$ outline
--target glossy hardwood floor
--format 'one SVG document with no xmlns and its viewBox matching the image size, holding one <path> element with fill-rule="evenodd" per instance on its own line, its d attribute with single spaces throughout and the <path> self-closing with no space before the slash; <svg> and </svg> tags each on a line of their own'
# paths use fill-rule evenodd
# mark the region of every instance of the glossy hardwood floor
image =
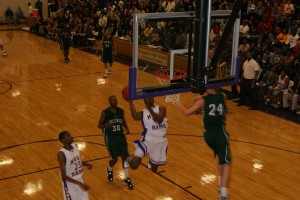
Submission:
<svg viewBox="0 0 300 200">
<path fill-rule="evenodd" d="M 109 159 L 102 135 L 97 126 L 101 111 L 108 106 L 108 96 L 117 95 L 120 107 L 124 108 L 131 133 L 127 136 L 130 152 L 135 151 L 132 142 L 140 136 L 141 124 L 131 119 L 128 103 L 121 99 L 121 90 L 128 80 L 128 67 L 119 63 L 114 64 L 113 75 L 107 79 L 102 79 L 104 69 L 97 56 L 75 49 L 70 50 L 70 64 L 65 64 L 58 43 L 34 35 L 24 31 L 14 31 L 12 41 L 4 46 L 10 56 L 0 58 L 0 111 L 0 199 L 15 200 L 37 199 L 54 200 L 62 199 L 62 189 L 56 155 L 61 146 L 57 139 L 59 131 L 66 130 L 70 131 L 81 150 L 82 159 L 94 165 L 91 171 L 84 169 L 84 180 L 90 186 L 89 195 L 91 200 L 105 199 L 110 200 L 126 199 L 131 200 L 184 200 L 195 199 L 216 200 L 218 196 L 218 183 L 216 171 L 216 162 L 211 151 L 206 145 L 203 139 L 202 116 L 198 115 L 186 117 L 179 113 L 176 107 L 164 102 L 164 97 L 155 98 L 157 104 L 166 106 L 169 119 L 168 139 L 169 143 L 167 165 L 159 168 L 159 173 L 154 174 L 146 166 L 148 159 L 143 160 L 143 165 L 135 171 L 130 170 L 130 175 L 135 188 L 131 191 L 127 190 L 121 181 L 123 176 L 120 162 L 114 169 L 115 178 L 113 183 L 107 181 L 105 170 Z M 230 134 L 230 138 L 233 161 L 232 166 L 232 177 L 230 187 L 230 200 L 298 200 L 300 195 L 300 125 L 257 111 L 250 111 L 245 107 L 236 107 L 234 103 L 227 102 L 229 109 L 227 128 Z M 181 94 L 182 100 L 186 105 L 192 104 L 191 100 L 194 94 Z M 138 99 L 135 103 L 138 110 L 143 109 L 143 101 Z M 3 41 L 8 41 L 5 30 L 0 32 Z"/>
</svg>

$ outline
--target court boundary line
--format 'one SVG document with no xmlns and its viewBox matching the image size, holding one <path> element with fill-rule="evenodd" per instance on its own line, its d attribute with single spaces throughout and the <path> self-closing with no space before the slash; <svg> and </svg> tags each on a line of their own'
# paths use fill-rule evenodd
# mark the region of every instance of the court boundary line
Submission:
<svg viewBox="0 0 300 200">
<path fill-rule="evenodd" d="M 162 176 L 162 172 L 166 172 L 164 171 L 161 172 L 157 172 L 154 174 L 156 174 L 169 182 L 174 185 L 178 187 L 186 192 L 191 195 L 200 200 L 202 200 L 202 198 L 196 195 L 190 191 L 186 189 L 193 187 L 191 186 L 184 187 L 174 182 L 174 181 L 167 177 L 163 175 Z M 140 164 L 146 168 L 147 168 L 149 167 L 142 163 Z"/>
<path fill-rule="evenodd" d="M 229 141 L 242 143 L 254 145 L 258 146 L 265 147 L 277 150 L 279 150 L 287 152 L 296 154 L 300 154 L 300 152 L 295 151 L 278 147 L 271 146 L 269 145 L 256 143 L 248 141 L 245 141 L 233 139 L 229 139 Z M 60 141 L 57 139 L 49 139 L 47 140 L 36 141 L 32 142 L 19 144 L 0 148 L 0 152 L 13 148 L 30 144 L 34 144 L 38 143 L 47 142 Z M 176 136 L 193 137 L 197 137 L 202 138 L 205 136 L 197 135 L 193 135 L 175 134 L 167 134 L 167 138 L 169 136 Z M 99 134 L 94 135 L 78 136 L 77 136 L 73 138 L 87 137 L 100 136 L 103 136 Z M 88 143 L 100 145 L 100 144 L 91 142 L 86 142 Z M 131 133 L 132 135 L 135 134 L 141 134 L 139 133 Z M 103 144 L 102 143 L 101 146 L 106 146 Z M 75 142 L 77 142 L 76 140 Z"/>
</svg>

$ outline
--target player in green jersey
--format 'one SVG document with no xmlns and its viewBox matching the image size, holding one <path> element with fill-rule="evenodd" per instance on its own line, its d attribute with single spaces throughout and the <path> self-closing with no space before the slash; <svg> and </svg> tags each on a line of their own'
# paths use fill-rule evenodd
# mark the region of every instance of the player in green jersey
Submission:
<svg viewBox="0 0 300 200">
<path fill-rule="evenodd" d="M 116 105 L 118 102 L 116 96 L 110 96 L 109 99 L 110 106 L 104 110 L 102 112 L 99 122 L 98 126 L 103 132 L 105 140 L 105 144 L 110 155 L 111 159 L 107 168 L 107 176 L 109 181 L 113 181 L 113 167 L 117 162 L 119 155 L 122 159 L 122 164 L 124 171 L 125 176 L 124 183 L 128 189 L 132 190 L 133 186 L 130 179 L 128 174 L 128 170 L 129 164 L 125 162 L 128 155 L 128 147 L 123 127 L 126 129 L 127 134 L 129 134 L 128 126 L 124 116 L 124 110 Z"/>
<path fill-rule="evenodd" d="M 205 130 L 204 135 L 205 141 L 210 148 L 214 151 L 214 155 L 218 157 L 218 171 L 220 183 L 220 197 L 219 195 L 220 200 L 228 200 L 228 188 L 230 176 L 230 170 L 231 156 L 228 139 L 228 134 L 225 129 L 226 113 L 225 95 L 219 92 L 215 89 L 207 89 L 207 95 L 203 96 L 199 96 L 195 97 L 195 104 L 187 108 L 180 104 L 179 103 L 178 108 L 187 116 L 192 114 L 196 112 L 200 109 L 203 109 L 203 122 Z"/>
<path fill-rule="evenodd" d="M 97 51 L 98 53 L 99 48 L 102 48 L 102 52 L 101 61 L 104 63 L 105 71 L 103 78 L 107 78 L 108 76 L 112 74 L 113 56 L 116 55 L 116 48 L 113 41 L 113 37 L 111 35 L 111 31 L 109 27 L 108 26 L 105 30 L 105 34 L 102 39 L 101 43 L 98 48 Z M 108 66 L 107 62 L 108 63 L 110 68 L 108 70 Z"/>
</svg>

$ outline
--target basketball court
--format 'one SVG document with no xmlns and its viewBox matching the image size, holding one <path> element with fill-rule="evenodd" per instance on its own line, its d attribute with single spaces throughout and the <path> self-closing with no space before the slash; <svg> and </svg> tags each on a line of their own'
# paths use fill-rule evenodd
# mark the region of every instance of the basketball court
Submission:
<svg viewBox="0 0 300 200">
<path fill-rule="evenodd" d="M 174 56 L 174 69 L 156 68 L 156 64 L 151 63 L 144 57 L 138 57 L 138 68 L 130 71 L 129 66 L 114 62 L 113 75 L 107 79 L 103 79 L 104 68 L 97 56 L 71 48 L 70 53 L 70 63 L 64 63 L 63 55 L 57 43 L 24 31 L 14 31 L 12 39 L 5 47 L 9 57 L 0 57 L 0 100 L 1 104 L 0 127 L 1 138 L 0 145 L 0 199 L 50 199 L 63 199 L 62 188 L 57 159 L 57 153 L 62 146 L 58 139 L 58 133 L 67 129 L 74 137 L 75 142 L 79 147 L 83 160 L 93 164 L 91 172 L 84 168 L 84 180 L 91 187 L 89 191 L 90 199 L 131 199 L 175 200 L 202 199 L 209 200 L 218 198 L 218 180 L 215 160 L 211 151 L 204 142 L 201 113 L 188 117 L 183 116 L 173 104 L 165 102 L 167 94 L 180 93 L 180 100 L 186 105 L 192 105 L 195 94 L 179 86 L 173 87 L 170 77 L 177 79 L 185 78 L 189 70 L 176 65 L 175 59 L 182 57 Z M 232 180 L 229 188 L 230 199 L 237 200 L 267 199 L 282 200 L 299 200 L 300 189 L 300 159 L 299 124 L 294 123 L 259 111 L 250 111 L 245 107 L 236 107 L 235 103 L 228 101 L 227 129 L 229 133 L 233 160 L 232 167 Z M 139 138 L 142 128 L 141 123 L 131 119 L 128 103 L 122 99 L 121 89 L 128 83 L 130 73 L 138 74 L 135 84 L 135 90 L 130 94 L 136 97 L 135 104 L 138 111 L 144 108 L 143 95 L 155 96 L 155 104 L 167 106 L 168 126 L 167 138 L 169 142 L 167 164 L 159 168 L 158 173 L 153 173 L 147 168 L 148 158 L 143 159 L 143 164 L 136 171 L 128 170 L 135 190 L 129 191 L 122 183 L 123 175 L 120 161 L 114 169 L 114 182 L 109 182 L 106 177 L 106 168 L 109 158 L 101 132 L 97 127 L 101 112 L 108 106 L 108 97 L 115 94 L 125 112 L 125 116 L 131 132 L 127 137 L 130 153 L 134 151 L 133 141 Z M 228 76 L 230 81 L 235 75 L 230 63 L 225 73 L 219 72 L 218 79 Z M 0 31 L 1 37 L 7 42 L 6 35 L 12 32 Z"/>
</svg>

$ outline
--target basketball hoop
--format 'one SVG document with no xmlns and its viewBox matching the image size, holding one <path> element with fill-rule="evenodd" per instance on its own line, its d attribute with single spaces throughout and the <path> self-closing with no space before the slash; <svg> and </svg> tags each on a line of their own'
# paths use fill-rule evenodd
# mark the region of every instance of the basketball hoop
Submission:
<svg viewBox="0 0 300 200">
<path fill-rule="evenodd" d="M 154 74 L 159 82 L 160 82 L 160 85 L 163 86 L 170 85 L 170 70 L 168 69 L 161 69 L 154 71 Z M 167 95 L 165 99 L 166 104 L 167 103 L 170 103 L 174 105 L 178 105 L 180 102 L 180 94 L 175 94 L 171 95 Z M 173 80 L 185 78 L 187 75 L 186 71 L 184 70 L 182 70 L 174 69 L 173 76 Z"/>
</svg>

